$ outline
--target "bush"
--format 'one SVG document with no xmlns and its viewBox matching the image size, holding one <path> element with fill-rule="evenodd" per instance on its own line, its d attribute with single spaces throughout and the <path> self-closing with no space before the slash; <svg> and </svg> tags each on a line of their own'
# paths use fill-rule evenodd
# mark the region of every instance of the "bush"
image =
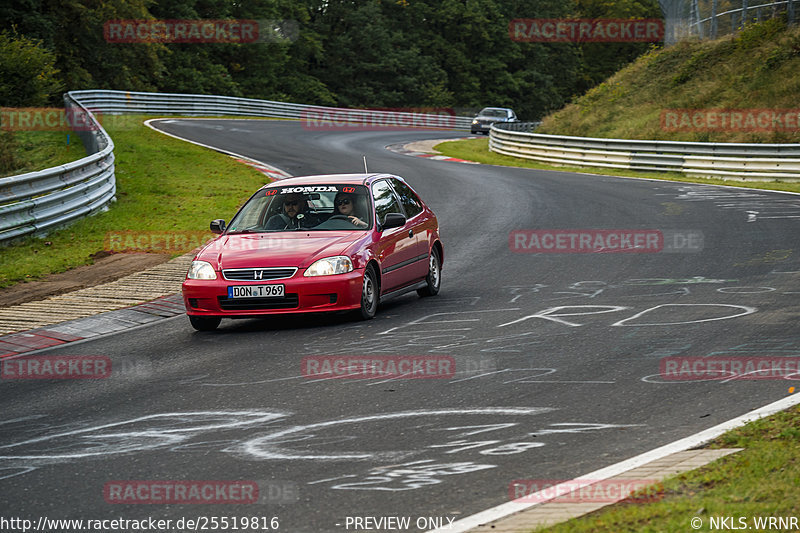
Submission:
<svg viewBox="0 0 800 533">
<path fill-rule="evenodd" d="M 11 132 L 0 130 L 0 177 L 15 170 L 20 166 L 16 156 L 16 151 L 17 145 L 16 140 Z"/>
<path fill-rule="evenodd" d="M 57 77 L 59 71 L 54 66 L 56 59 L 55 54 L 43 47 L 39 41 L 32 40 L 15 33 L 3 32 L 0 35 L 0 105 L 7 107 L 41 106 L 51 102 L 52 97 L 61 91 L 63 86 Z"/>
</svg>

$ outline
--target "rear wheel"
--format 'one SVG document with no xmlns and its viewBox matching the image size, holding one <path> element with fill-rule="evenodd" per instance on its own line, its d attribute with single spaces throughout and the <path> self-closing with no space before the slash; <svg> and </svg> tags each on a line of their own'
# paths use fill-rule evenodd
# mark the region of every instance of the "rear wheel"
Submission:
<svg viewBox="0 0 800 533">
<path fill-rule="evenodd" d="M 441 281 L 441 262 L 438 250 L 436 248 L 432 248 L 429 259 L 429 271 L 425 279 L 426 283 L 426 286 L 416 291 L 421 296 L 433 296 L 439 293 Z"/>
<path fill-rule="evenodd" d="M 375 316 L 379 302 L 379 288 L 374 267 L 371 265 L 365 269 L 362 285 L 362 291 L 360 313 L 361 318 L 365 320 L 371 319 Z"/>
<path fill-rule="evenodd" d="M 219 325 L 221 321 L 221 317 L 211 317 L 191 316 L 190 314 L 189 318 L 191 324 L 193 328 L 199 331 L 212 331 L 216 329 Z"/>
</svg>

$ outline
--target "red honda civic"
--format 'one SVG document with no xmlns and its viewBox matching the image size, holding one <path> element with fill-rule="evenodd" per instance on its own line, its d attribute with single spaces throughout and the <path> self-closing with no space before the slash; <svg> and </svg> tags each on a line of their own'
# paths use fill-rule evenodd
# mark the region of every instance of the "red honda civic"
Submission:
<svg viewBox="0 0 800 533">
<path fill-rule="evenodd" d="M 246 318 L 276 314 L 333 311 L 350 311 L 364 319 L 373 318 L 381 300 L 415 290 L 423 297 L 439 293 L 444 255 L 436 216 L 401 177 L 384 174 L 343 174 L 289 178 L 263 186 L 241 208 L 228 225 L 220 219 L 211 222 L 211 231 L 220 235 L 201 249 L 192 262 L 182 288 L 187 313 L 194 328 L 203 331 L 214 330 L 223 318 Z"/>
</svg>

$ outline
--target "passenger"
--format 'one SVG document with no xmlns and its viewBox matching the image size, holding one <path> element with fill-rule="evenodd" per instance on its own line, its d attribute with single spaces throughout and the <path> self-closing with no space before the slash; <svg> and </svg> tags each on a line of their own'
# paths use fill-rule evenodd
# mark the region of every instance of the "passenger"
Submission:
<svg viewBox="0 0 800 533">
<path fill-rule="evenodd" d="M 345 217 L 355 226 L 359 228 L 366 228 L 369 224 L 357 216 L 355 212 L 355 198 L 353 195 L 346 193 L 338 193 L 334 200 L 335 210 L 335 214 L 341 216 Z"/>
</svg>

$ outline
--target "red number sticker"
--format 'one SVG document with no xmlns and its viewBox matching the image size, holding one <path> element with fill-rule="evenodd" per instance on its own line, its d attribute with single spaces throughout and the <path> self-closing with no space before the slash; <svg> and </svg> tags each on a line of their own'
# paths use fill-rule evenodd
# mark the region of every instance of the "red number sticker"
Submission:
<svg viewBox="0 0 800 533">
<path fill-rule="evenodd" d="M 277 193 L 277 189 L 268 189 L 265 194 L 267 196 L 272 196 L 276 194 Z"/>
<path fill-rule="evenodd" d="M 353 193 L 355 192 L 355 188 L 353 187 L 343 187 L 342 190 L 342 192 L 347 193 Z"/>
</svg>

